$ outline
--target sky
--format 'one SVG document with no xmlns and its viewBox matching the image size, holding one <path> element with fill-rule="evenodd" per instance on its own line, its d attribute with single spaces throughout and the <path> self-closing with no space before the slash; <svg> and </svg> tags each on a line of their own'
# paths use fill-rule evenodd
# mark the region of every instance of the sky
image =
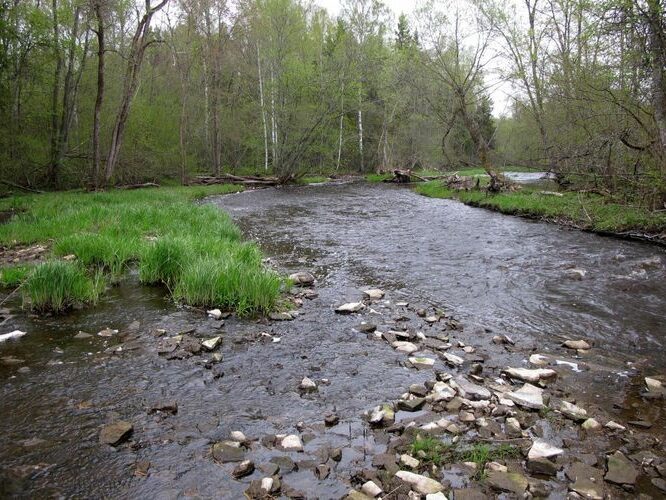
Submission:
<svg viewBox="0 0 666 500">
<path fill-rule="evenodd" d="M 493 115 L 497 117 L 510 114 L 510 104 L 513 91 L 511 85 L 505 81 L 500 83 L 496 74 L 486 74 L 486 83 L 490 85 L 489 93 L 493 103 Z M 418 2 L 415 0 L 383 0 L 383 3 L 392 11 L 395 22 L 402 12 L 409 16 L 414 10 Z M 315 3 L 325 8 L 331 15 L 336 16 L 341 13 L 341 0 L 314 0 Z"/>
</svg>

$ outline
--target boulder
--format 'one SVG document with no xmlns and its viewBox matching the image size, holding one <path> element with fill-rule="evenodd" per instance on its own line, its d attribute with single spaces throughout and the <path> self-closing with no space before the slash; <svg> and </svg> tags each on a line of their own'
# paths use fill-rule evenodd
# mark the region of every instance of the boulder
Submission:
<svg viewBox="0 0 666 500">
<path fill-rule="evenodd" d="M 299 436 L 295 435 L 288 435 L 282 439 L 280 444 L 282 448 L 286 451 L 299 451 L 297 452 L 303 451 L 303 444 Z"/>
<path fill-rule="evenodd" d="M 315 281 L 315 277 L 311 273 L 307 272 L 301 272 L 297 272 L 289 275 L 288 278 L 294 285 L 299 286 L 308 286 L 312 285 Z"/>
<path fill-rule="evenodd" d="M 592 500 L 602 500 L 605 496 L 603 480 L 603 471 L 590 466 L 581 462 L 576 462 L 569 467 L 566 471 L 566 475 L 572 482 L 569 486 L 570 490 L 578 494 L 584 498 Z"/>
<path fill-rule="evenodd" d="M 497 491 L 512 493 L 522 498 L 529 484 L 527 479 L 522 474 L 513 472 L 493 471 L 489 471 L 487 475 L 486 482 L 491 488 Z"/>
<path fill-rule="evenodd" d="M 589 350 L 591 347 L 589 343 L 584 340 L 568 340 L 563 343 L 563 346 L 569 348 L 569 349 L 580 350 Z"/>
<path fill-rule="evenodd" d="M 433 479 L 421 475 L 406 471 L 400 470 L 394 475 L 404 482 L 410 485 L 413 490 L 422 495 L 435 494 L 443 491 L 444 487 L 441 483 Z"/>
<path fill-rule="evenodd" d="M 99 437 L 100 443 L 115 446 L 121 443 L 129 437 L 133 430 L 133 426 L 131 423 L 124 421 L 118 421 L 105 425 L 102 429 Z"/>
</svg>

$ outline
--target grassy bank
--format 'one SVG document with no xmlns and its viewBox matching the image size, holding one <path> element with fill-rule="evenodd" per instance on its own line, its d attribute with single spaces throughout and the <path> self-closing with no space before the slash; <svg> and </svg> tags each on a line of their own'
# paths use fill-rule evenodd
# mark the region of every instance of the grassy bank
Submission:
<svg viewBox="0 0 666 500">
<path fill-rule="evenodd" d="M 666 212 L 652 212 L 645 209 L 615 203 L 600 195 L 586 193 L 564 192 L 559 196 L 526 187 L 516 192 L 491 195 L 484 191 L 460 191 L 448 189 L 439 180 L 417 185 L 414 189 L 420 194 L 435 198 L 453 198 L 470 205 L 491 209 L 507 214 L 538 218 L 597 232 L 624 234 L 639 233 L 663 239 L 666 234 Z"/>
<path fill-rule="evenodd" d="M 21 209 L 20 213 L 0 227 L 0 246 L 11 247 L 45 242 L 50 248 L 49 261 L 32 268 L 23 265 L 3 267 L 0 271 L 0 284 L 14 287 L 20 285 L 25 303 L 34 309 L 62 311 L 78 303 L 94 303 L 105 284 L 121 279 L 130 266 L 138 266 L 141 281 L 146 284 L 166 286 L 175 298 L 187 304 L 205 307 L 212 306 L 235 310 L 241 314 L 268 312 L 275 306 L 281 285 L 280 277 L 263 267 L 261 254 L 256 245 L 242 241 L 240 232 L 228 216 L 213 206 L 192 203 L 206 196 L 240 191 L 238 186 L 218 185 L 214 186 L 184 188 L 178 187 L 97 193 L 80 193 L 70 192 L 18 197 L 0 200 L 0 210 Z"/>
<path fill-rule="evenodd" d="M 413 170 L 414 174 L 424 177 L 428 177 L 457 174 L 461 176 L 486 176 L 486 171 L 482 168 L 464 168 L 457 170 L 444 171 L 434 170 Z M 382 182 L 393 178 L 395 176 L 391 173 L 378 174 L 372 173 L 365 176 L 366 181 L 371 182 Z M 523 167 L 518 167 L 508 166 L 497 169 L 501 172 L 533 172 L 536 170 Z"/>
</svg>

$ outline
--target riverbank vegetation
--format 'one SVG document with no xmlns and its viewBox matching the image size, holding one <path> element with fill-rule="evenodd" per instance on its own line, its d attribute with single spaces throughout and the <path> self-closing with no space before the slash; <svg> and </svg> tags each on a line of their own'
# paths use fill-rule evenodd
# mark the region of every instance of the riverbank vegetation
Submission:
<svg viewBox="0 0 666 500">
<path fill-rule="evenodd" d="M 20 286 L 27 305 L 37 310 L 61 311 L 76 304 L 95 302 L 105 286 L 123 278 L 131 268 L 138 268 L 141 282 L 152 285 L 164 285 L 176 300 L 196 306 L 225 308 L 245 314 L 270 312 L 276 304 L 282 282 L 277 274 L 263 267 L 261 254 L 256 245 L 242 241 L 240 231 L 228 216 L 215 207 L 192 203 L 204 196 L 238 191 L 239 187 L 218 185 L 209 187 L 185 188 L 180 187 L 95 193 L 70 192 L 23 196 L 0 200 L 0 210 L 18 209 L 15 216 L 0 227 L 0 247 L 16 248 L 41 243 L 49 247 L 45 262 L 32 265 L 6 263 L 0 270 L 0 283 L 7 287 Z"/>
<path fill-rule="evenodd" d="M 516 191 L 494 194 L 490 194 L 483 190 L 460 190 L 448 188 L 439 181 L 433 181 L 415 186 L 415 191 L 428 197 L 456 199 L 470 205 L 491 209 L 507 214 L 523 216 L 551 221 L 587 230 L 620 234 L 627 233 L 666 242 L 666 211 L 652 211 L 644 207 L 627 205 L 623 203 L 614 202 L 607 197 L 597 193 L 563 192 L 551 192 L 525 186 Z"/>
<path fill-rule="evenodd" d="M 666 201 L 666 42 L 663 1 L 522 2 L 515 4 L 491 0 L 469 2 L 425 1 L 398 18 L 379 0 L 343 0 L 337 18 L 313 3 L 290 0 L 165 0 L 113 2 L 90 0 L 40 2 L 30 0 L 10 3 L 3 9 L 0 35 L 0 182 L 7 190 L 95 187 L 172 179 L 185 184 L 197 174 L 258 173 L 289 180 L 301 176 L 390 171 L 395 168 L 455 171 L 468 167 L 488 171 L 508 164 L 554 172 L 564 190 L 594 189 L 608 194 L 616 203 L 662 210 Z"/>
</svg>

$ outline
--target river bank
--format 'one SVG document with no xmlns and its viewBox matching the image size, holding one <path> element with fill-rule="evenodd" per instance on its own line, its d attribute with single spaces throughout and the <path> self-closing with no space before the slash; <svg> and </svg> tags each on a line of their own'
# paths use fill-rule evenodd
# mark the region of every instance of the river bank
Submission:
<svg viewBox="0 0 666 500">
<path fill-rule="evenodd" d="M 129 498 L 241 498 L 247 490 L 252 497 L 341 498 L 373 481 L 387 499 L 416 498 L 408 490 L 442 489 L 448 498 L 539 497 L 563 498 L 586 487 L 620 498 L 660 494 L 664 416 L 663 400 L 649 391 L 644 378 L 663 380 L 665 274 L 662 250 L 653 246 L 613 240 L 471 208 L 457 202 L 423 197 L 398 187 L 357 183 L 245 192 L 206 200 L 228 213 L 247 239 L 255 241 L 283 274 L 306 270 L 316 277 L 315 285 L 290 291 L 298 312 L 282 321 L 231 317 L 217 319 L 173 303 L 165 289 L 138 286 L 138 276 L 131 275 L 101 297 L 97 307 L 71 311 L 65 318 L 28 313 L 11 297 L 0 320 L 3 332 L 18 329 L 29 333 L 0 345 L 4 431 L 0 455 L 4 468 L 0 485 L 14 495 L 109 496 Z M 540 380 L 531 382 L 541 393 L 545 409 L 525 408 L 509 396 L 524 387 L 520 378 L 536 374 L 507 368 L 538 368 Z M 591 431 L 564 414 L 562 400 L 584 410 L 602 426 Z M 542 440 L 559 451 L 536 464 L 531 448 Z M 580 351 L 563 346 L 566 340 L 584 340 L 591 347 Z M 335 312 L 344 303 L 355 303 L 351 315 Z M 400 470 L 428 477 L 438 484 L 395 472 Z M 220 337 L 210 351 L 201 343 Z M 622 464 L 623 477 L 607 473 Z M 612 421 L 626 429 L 604 427 Z"/>
</svg>

